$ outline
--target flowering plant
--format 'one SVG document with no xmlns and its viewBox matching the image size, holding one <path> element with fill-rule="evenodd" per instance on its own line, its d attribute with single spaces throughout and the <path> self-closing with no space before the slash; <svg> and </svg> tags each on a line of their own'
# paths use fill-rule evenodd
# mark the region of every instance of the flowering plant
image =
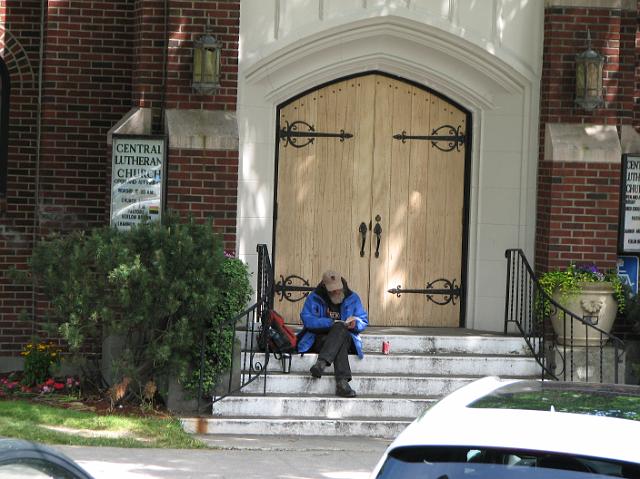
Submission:
<svg viewBox="0 0 640 479">
<path fill-rule="evenodd" d="M 607 272 L 600 271 L 594 263 L 588 263 L 579 265 L 571 264 L 563 271 L 550 271 L 541 275 L 538 282 L 546 294 L 550 296 L 557 291 L 564 297 L 581 293 L 583 289 L 583 283 L 610 283 L 613 289 L 613 295 L 617 302 L 618 312 L 623 313 L 625 309 L 625 295 L 622 283 L 615 271 Z"/>
<path fill-rule="evenodd" d="M 70 376 L 63 379 L 55 379 L 50 377 L 41 383 L 30 385 L 26 385 L 15 378 L 15 372 L 6 377 L 0 377 L 0 397 L 16 395 L 20 396 L 47 395 L 56 393 L 75 397 L 79 397 L 80 391 L 80 382 L 76 377 Z"/>
<path fill-rule="evenodd" d="M 51 366 L 59 363 L 60 355 L 60 350 L 53 342 L 47 343 L 41 342 L 37 343 L 33 342 L 25 345 L 21 354 L 24 358 L 24 372 L 22 380 L 23 385 L 28 386 L 32 386 L 43 383 L 49 377 Z"/>
</svg>

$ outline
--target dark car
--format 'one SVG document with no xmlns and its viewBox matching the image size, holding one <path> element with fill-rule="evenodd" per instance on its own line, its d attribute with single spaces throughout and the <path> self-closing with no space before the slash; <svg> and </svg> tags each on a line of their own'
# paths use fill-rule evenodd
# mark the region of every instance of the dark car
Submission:
<svg viewBox="0 0 640 479">
<path fill-rule="evenodd" d="M 41 479 L 47 478 L 60 479 L 94 479 L 89 474 L 72 460 L 59 452 L 45 446 L 22 440 L 4 438 L 0 440 L 0 479 L 28 478 Z"/>
</svg>

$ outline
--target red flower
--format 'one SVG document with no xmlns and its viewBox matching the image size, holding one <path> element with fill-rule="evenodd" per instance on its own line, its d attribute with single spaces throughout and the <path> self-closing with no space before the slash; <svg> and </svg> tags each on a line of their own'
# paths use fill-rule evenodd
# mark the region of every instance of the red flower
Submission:
<svg viewBox="0 0 640 479">
<path fill-rule="evenodd" d="M 44 384 L 48 386 L 50 386 L 54 385 L 55 382 L 53 378 L 49 378 Z"/>
<path fill-rule="evenodd" d="M 56 382 L 53 385 L 54 389 L 56 390 L 60 390 L 64 388 L 66 386 L 62 383 Z"/>
</svg>

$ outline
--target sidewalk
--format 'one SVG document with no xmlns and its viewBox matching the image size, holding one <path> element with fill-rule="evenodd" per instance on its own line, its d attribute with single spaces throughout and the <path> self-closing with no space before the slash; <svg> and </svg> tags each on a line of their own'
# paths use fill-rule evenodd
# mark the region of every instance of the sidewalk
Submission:
<svg viewBox="0 0 640 479">
<path fill-rule="evenodd" d="M 304 437 L 234 436 L 195 436 L 215 449 L 203 450 L 130 449 L 100 447 L 52 446 L 77 462 L 97 479 L 117 479 L 202 478 L 229 479 L 236 478 L 354 479 L 366 479 L 391 440 L 363 438 Z"/>
</svg>

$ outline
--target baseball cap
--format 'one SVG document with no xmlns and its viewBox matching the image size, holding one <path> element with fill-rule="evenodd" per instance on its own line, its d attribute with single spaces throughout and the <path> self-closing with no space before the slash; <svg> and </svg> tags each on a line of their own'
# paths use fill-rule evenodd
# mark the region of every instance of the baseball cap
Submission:
<svg viewBox="0 0 640 479">
<path fill-rule="evenodd" d="M 343 287 L 342 279 L 340 274 L 332 270 L 328 270 L 323 274 L 322 278 L 322 282 L 327 290 L 328 292 L 333 291 L 344 288 Z"/>
</svg>

